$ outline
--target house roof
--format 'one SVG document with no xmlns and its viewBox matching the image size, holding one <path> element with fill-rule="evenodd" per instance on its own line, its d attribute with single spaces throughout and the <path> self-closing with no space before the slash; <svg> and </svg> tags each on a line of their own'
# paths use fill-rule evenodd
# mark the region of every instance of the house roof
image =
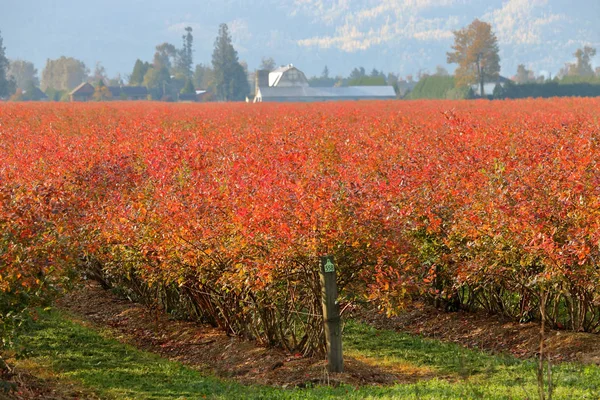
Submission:
<svg viewBox="0 0 600 400">
<path fill-rule="evenodd" d="M 108 86 L 108 88 L 114 98 L 123 95 L 130 97 L 143 97 L 148 95 L 147 88 L 142 86 Z"/>
<path fill-rule="evenodd" d="M 341 99 L 346 98 L 350 99 L 359 98 L 395 98 L 396 94 L 392 86 L 351 86 L 349 87 L 263 87 L 259 88 L 259 96 L 264 99 L 267 98 L 299 98 L 304 97 L 330 99 L 339 98 Z"/>
<path fill-rule="evenodd" d="M 31 95 L 35 98 L 37 98 L 41 100 L 49 98 L 48 97 L 40 88 L 36 87 L 33 87 Z M 25 90 L 23 90 L 23 94 L 25 94 L 28 92 Z"/>
<path fill-rule="evenodd" d="M 70 92 L 70 95 L 76 95 L 93 94 L 95 90 L 93 86 L 87 82 L 83 82 L 75 88 Z"/>
<path fill-rule="evenodd" d="M 198 95 L 194 93 L 186 93 L 184 94 L 179 94 L 179 101 L 197 101 L 198 99 Z"/>
</svg>

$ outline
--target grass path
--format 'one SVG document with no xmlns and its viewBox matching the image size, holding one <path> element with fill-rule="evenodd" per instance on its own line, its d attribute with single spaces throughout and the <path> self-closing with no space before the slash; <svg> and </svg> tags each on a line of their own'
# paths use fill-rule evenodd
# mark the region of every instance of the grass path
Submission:
<svg viewBox="0 0 600 400">
<path fill-rule="evenodd" d="M 344 351 L 362 361 L 408 373 L 423 374 L 426 378 L 414 383 L 383 387 L 316 387 L 305 389 L 285 389 L 261 386 L 244 386 L 232 380 L 216 378 L 178 363 L 169 361 L 147 352 L 143 352 L 115 340 L 110 331 L 98 331 L 85 326 L 63 313 L 53 312 L 43 315 L 34 328 L 21 341 L 30 351 L 27 357 L 16 362 L 18 366 L 37 373 L 45 371 L 61 382 L 80 385 L 97 394 L 99 398 L 117 399 L 378 399 L 536 399 L 535 366 L 532 361 L 521 361 L 511 357 L 492 356 L 482 352 L 464 349 L 459 346 L 390 331 L 378 330 L 367 325 L 351 322 L 346 325 L 344 333 Z M 600 399 L 600 367 L 590 365 L 563 364 L 554 367 L 555 399 Z"/>
</svg>

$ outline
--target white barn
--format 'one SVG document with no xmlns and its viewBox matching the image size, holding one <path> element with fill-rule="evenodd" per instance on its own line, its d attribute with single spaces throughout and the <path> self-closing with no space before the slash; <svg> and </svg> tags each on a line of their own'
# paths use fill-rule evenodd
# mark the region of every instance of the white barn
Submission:
<svg viewBox="0 0 600 400">
<path fill-rule="evenodd" d="M 255 76 L 255 91 L 254 102 L 312 102 L 325 101 L 395 99 L 396 94 L 392 86 L 362 86 L 340 87 L 310 87 L 308 80 L 303 72 L 298 69 L 291 64 L 276 69 L 270 72 L 263 70 L 256 71 Z"/>
</svg>

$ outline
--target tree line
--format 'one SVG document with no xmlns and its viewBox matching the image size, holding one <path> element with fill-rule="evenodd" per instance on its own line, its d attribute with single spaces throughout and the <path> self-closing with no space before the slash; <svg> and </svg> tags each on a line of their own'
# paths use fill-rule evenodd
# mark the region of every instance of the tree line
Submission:
<svg viewBox="0 0 600 400">
<path fill-rule="evenodd" d="M 72 57 L 63 56 L 55 60 L 48 59 L 39 79 L 38 72 L 33 63 L 23 60 L 8 60 L 5 54 L 5 49 L 0 34 L 0 99 L 9 97 L 13 100 L 39 100 L 45 95 L 51 100 L 68 100 L 70 91 L 83 82 L 89 82 L 95 86 L 94 98 L 98 100 L 110 99 L 110 92 L 105 86 L 121 86 L 127 84 L 133 86 L 146 86 L 151 99 L 160 100 L 175 100 L 181 95 L 195 95 L 195 87 L 210 88 L 214 99 L 222 101 L 243 100 L 250 90 L 247 78 L 247 66 L 238 60 L 238 55 L 232 44 L 232 39 L 226 24 L 221 24 L 215 42 L 211 67 L 200 64 L 194 67 L 193 58 L 193 29 L 186 26 L 181 48 L 165 42 L 156 46 L 152 62 L 136 60 L 131 74 L 124 79 L 119 75 L 108 79 L 105 68 L 98 62 L 91 74 L 85 63 Z"/>
<path fill-rule="evenodd" d="M 38 71 L 30 61 L 7 59 L 0 34 L 0 98 L 10 98 L 14 100 L 38 100 L 46 95 L 51 100 L 68 100 L 70 91 L 82 82 L 90 82 L 96 87 L 95 100 L 110 100 L 111 93 L 106 86 L 130 85 L 147 87 L 150 99 L 170 101 L 183 96 L 194 96 L 197 87 L 207 90 L 206 100 L 241 101 L 251 94 L 253 77 L 244 61 L 240 61 L 227 25 L 221 23 L 214 45 L 211 64 L 193 64 L 193 31 L 191 27 L 185 28 L 181 49 L 167 42 L 156 45 L 154 57 L 150 62 L 137 59 L 130 74 L 124 79 L 119 75 L 109 79 L 102 64 L 97 63 L 92 74 L 81 60 L 63 56 L 55 60 L 48 60 L 38 80 Z M 498 42 L 490 24 L 476 19 L 468 26 L 455 32 L 452 50 L 447 53 L 447 63 L 457 65 L 453 76 L 441 65 L 432 73 L 420 70 L 416 77 L 409 75 L 403 77 L 374 69 L 369 73 L 361 66 L 354 68 L 347 77 L 331 75 L 326 65 L 321 75 L 308 78 L 309 85 L 319 87 L 392 85 L 399 98 L 415 99 L 424 98 L 438 98 L 459 99 L 479 97 L 506 98 L 568 96 L 600 96 L 600 67 L 593 69 L 591 62 L 597 50 L 589 45 L 574 52 L 575 62 L 566 64 L 555 77 L 538 76 L 523 64 L 519 65 L 515 74 L 508 80 L 500 78 L 500 62 Z M 272 71 L 276 68 L 275 59 L 264 56 L 258 69 Z M 494 89 L 486 92 L 486 83 L 495 84 Z"/>
</svg>

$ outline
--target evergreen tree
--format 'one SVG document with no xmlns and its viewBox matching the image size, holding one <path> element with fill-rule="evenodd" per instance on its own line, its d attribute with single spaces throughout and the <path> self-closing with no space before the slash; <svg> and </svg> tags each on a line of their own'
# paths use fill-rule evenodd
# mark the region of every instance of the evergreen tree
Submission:
<svg viewBox="0 0 600 400">
<path fill-rule="evenodd" d="M 364 67 L 360 67 L 358 68 L 354 68 L 351 72 L 348 78 L 350 80 L 361 78 L 366 76 L 366 72 Z"/>
<path fill-rule="evenodd" d="M 129 79 L 129 84 L 135 86 L 142 86 L 144 79 L 144 77 L 150 66 L 147 62 L 145 63 L 138 59 L 137 59 L 135 64 L 131 75 Z"/>
<path fill-rule="evenodd" d="M 13 93 L 15 89 L 15 82 L 7 77 L 7 73 L 9 65 L 9 61 L 5 55 L 5 49 L 3 46 L 3 40 L 0 34 L 0 98 L 7 97 Z"/>
<path fill-rule="evenodd" d="M 197 64 L 195 70 L 193 77 L 193 81 L 194 85 L 198 88 L 207 89 L 213 87 L 214 81 L 214 72 L 210 66 L 201 64 Z"/>
<path fill-rule="evenodd" d="M 183 45 L 182 49 L 178 53 L 178 57 L 176 67 L 177 72 L 188 78 L 192 77 L 193 73 L 192 69 L 193 65 L 193 44 L 192 27 L 186 27 L 185 30 L 187 34 L 182 36 L 183 41 Z"/>
<path fill-rule="evenodd" d="M 232 41 L 227 24 L 221 24 L 219 28 L 219 34 L 215 41 L 215 45 L 212 57 L 212 61 L 214 72 L 216 95 L 218 100 L 227 101 L 243 100 L 250 90 L 246 75 L 242 66 L 239 62 L 237 53 L 232 44 Z"/>
<path fill-rule="evenodd" d="M 182 88 L 180 93 L 183 94 L 195 94 L 195 89 L 192 80 L 193 79 L 187 78 L 184 87 Z"/>
</svg>

